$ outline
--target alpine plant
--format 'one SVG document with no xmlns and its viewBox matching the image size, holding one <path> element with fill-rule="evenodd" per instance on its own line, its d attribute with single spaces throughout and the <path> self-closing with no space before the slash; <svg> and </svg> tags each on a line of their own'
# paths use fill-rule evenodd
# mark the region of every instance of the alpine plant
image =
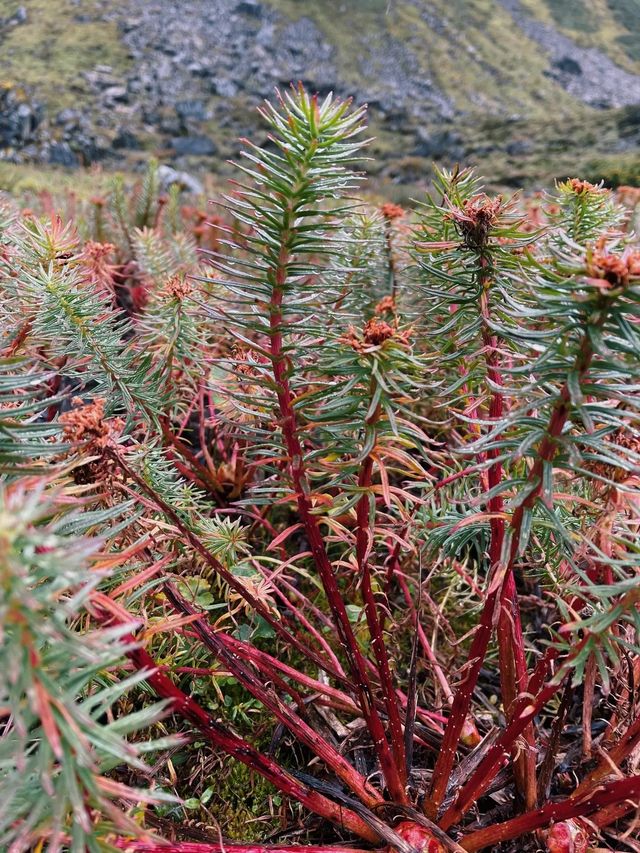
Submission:
<svg viewBox="0 0 640 853">
<path fill-rule="evenodd" d="M 392 203 L 377 209 L 355 197 L 365 156 L 365 110 L 330 96 L 321 101 L 299 86 L 260 109 L 270 134 L 263 146 L 246 141 L 235 180 L 215 216 L 159 193 L 156 163 L 132 195 L 117 178 L 108 197 L 92 199 L 67 223 L 46 204 L 22 214 L 8 198 L 0 211 L 1 350 L 0 355 L 0 649 L 0 840 L 8 851 L 113 850 L 212 853 L 262 851 L 546 851 L 633 850 L 640 789 L 640 612 L 639 483 L 640 253 L 626 214 L 606 190 L 576 179 L 560 183 L 543 204 L 488 195 L 470 170 L 436 173 L 431 193 L 410 214 Z M 203 791 L 203 768 L 222 761 L 222 774 L 242 764 L 284 802 L 283 824 L 269 842 L 225 838 L 207 808 L 217 784 Z"/>
</svg>

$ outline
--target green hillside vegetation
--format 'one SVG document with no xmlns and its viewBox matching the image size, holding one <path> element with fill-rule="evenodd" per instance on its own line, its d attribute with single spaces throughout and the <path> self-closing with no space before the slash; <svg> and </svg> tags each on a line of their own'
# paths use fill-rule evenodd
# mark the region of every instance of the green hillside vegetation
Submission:
<svg viewBox="0 0 640 853">
<path fill-rule="evenodd" d="M 609 161 L 621 151 L 627 174 L 637 173 L 640 116 L 635 108 L 597 109 L 588 105 L 550 73 L 550 57 L 543 45 L 514 22 L 524 15 L 529 27 L 542 27 L 584 49 L 596 49 L 628 73 L 640 75 L 640 49 L 635 35 L 640 29 L 640 5 L 634 0 L 520 0 L 337 0 L 264 0 L 259 6 L 280 15 L 278 27 L 303 19 L 311 21 L 331 46 L 335 77 L 344 92 L 354 92 L 357 100 L 371 100 L 370 118 L 374 175 L 389 196 L 403 202 L 424 186 L 434 161 L 448 166 L 457 161 L 484 168 L 495 187 L 533 186 L 581 172 L 616 183 L 622 171 Z M 83 75 L 99 66 L 109 66 L 123 80 L 134 63 L 121 34 L 140 7 L 125 0 L 88 1 L 77 5 L 70 0 L 34 0 L 28 4 L 26 23 L 0 31 L 3 64 L 1 85 L 21 88 L 39 100 L 52 120 L 61 108 L 78 108 L 110 145 L 116 133 L 102 104 Z M 242 87 L 232 96 L 209 95 L 215 113 L 202 121 L 199 131 L 215 141 L 217 158 L 194 162 L 192 169 L 228 175 L 227 159 L 236 155 L 238 137 L 255 128 L 254 107 L 260 98 L 256 91 Z M 145 104 L 141 93 L 139 107 L 124 123 L 138 138 L 137 150 L 118 151 L 116 168 L 135 169 L 149 156 L 169 157 L 167 137 L 139 117 Z M 390 109 L 388 104 L 403 86 L 424 109 L 417 116 L 405 107 Z M 18 8 L 18 0 L 4 0 L 0 10 L 6 18 Z M 161 107 L 162 121 L 171 121 L 175 107 L 170 102 Z M 375 104 L 378 89 L 384 90 L 385 109 Z M 415 143 L 421 134 L 430 141 L 426 146 Z M 191 11 L 208 8 L 194 0 Z M 315 45 L 298 45 L 301 54 Z M 225 72 L 234 85 L 234 72 Z M 61 132 L 53 125 L 53 138 Z M 194 32 L 200 24 L 194 16 Z"/>
<path fill-rule="evenodd" d="M 116 20 L 106 21 L 100 19 L 120 0 L 84 0 L 80 6 L 66 0 L 29 0 L 27 11 L 27 21 L 22 25 L 9 30 L 0 39 L 2 58 L 0 84 L 16 84 L 33 88 L 52 112 L 82 103 L 89 93 L 81 73 L 99 64 L 107 64 L 126 69 L 127 53 L 120 41 Z M 14 12 L 20 4 L 3 0 L 0 10 L 3 14 Z"/>
</svg>

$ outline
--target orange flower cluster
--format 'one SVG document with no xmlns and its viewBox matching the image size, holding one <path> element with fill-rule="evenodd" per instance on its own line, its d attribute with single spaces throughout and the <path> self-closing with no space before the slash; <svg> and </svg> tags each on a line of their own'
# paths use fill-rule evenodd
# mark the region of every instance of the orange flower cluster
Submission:
<svg viewBox="0 0 640 853">
<path fill-rule="evenodd" d="M 376 346 L 381 345 L 385 341 L 393 337 L 395 332 L 394 328 L 389 323 L 380 320 L 376 318 L 372 318 L 365 324 L 363 332 L 363 339 L 366 344 L 370 344 Z"/>
<path fill-rule="evenodd" d="M 452 220 L 463 237 L 467 246 L 476 249 L 481 249 L 486 246 L 490 230 L 498 218 L 503 207 L 503 200 L 501 196 L 492 199 L 484 193 L 480 193 L 464 201 L 462 208 L 453 206 L 448 202 L 450 209 L 447 217 Z"/>
<path fill-rule="evenodd" d="M 396 307 L 394 297 L 390 295 L 387 295 L 378 302 L 375 308 L 375 314 L 379 316 L 387 313 L 395 316 L 396 312 Z"/>
<path fill-rule="evenodd" d="M 117 270 L 117 266 L 110 262 L 110 255 L 115 251 L 115 246 L 110 243 L 103 243 L 95 241 L 88 241 L 83 247 L 80 259 L 83 267 L 87 273 L 90 283 L 100 286 L 112 291 L 114 287 L 114 276 Z"/>
<path fill-rule="evenodd" d="M 352 325 L 342 338 L 343 342 L 350 346 L 356 351 L 362 353 L 370 351 L 374 348 L 382 346 L 386 341 L 392 339 L 402 344 L 407 344 L 409 340 L 409 330 L 401 331 L 397 327 L 375 316 L 366 322 L 360 334 Z"/>
<path fill-rule="evenodd" d="M 95 458 L 73 469 L 73 479 L 77 484 L 102 483 L 108 490 L 120 476 L 115 460 L 105 454 L 105 450 L 116 441 L 124 427 L 124 420 L 117 418 L 106 420 L 104 414 L 105 401 L 101 398 L 96 398 L 86 405 L 82 398 L 77 397 L 72 400 L 75 408 L 60 415 L 59 422 L 63 425 L 65 438 L 74 443 L 86 443 L 86 451 Z"/>
<path fill-rule="evenodd" d="M 401 218 L 405 215 L 405 210 L 399 205 L 389 202 L 382 204 L 380 210 L 385 219 L 390 220 Z"/>
<path fill-rule="evenodd" d="M 119 418 L 106 420 L 104 412 L 105 400 L 101 398 L 94 399 L 91 403 L 85 404 L 83 398 L 75 397 L 72 401 L 75 408 L 60 415 L 59 422 L 63 425 L 65 437 L 74 443 L 88 442 L 87 450 L 100 453 L 105 449 L 121 431 L 124 426 L 124 421 Z"/>
<path fill-rule="evenodd" d="M 631 280 L 640 280 L 640 252 L 631 250 L 619 255 L 602 250 L 597 250 L 590 259 L 588 263 L 588 274 L 591 279 L 603 284 L 605 290 L 623 288 L 627 286 Z"/>
<path fill-rule="evenodd" d="M 608 192 L 603 187 L 595 185 L 587 181 L 576 178 L 572 178 L 566 182 L 566 186 L 573 191 L 576 195 L 587 194 L 596 194 L 600 195 Z"/>
<path fill-rule="evenodd" d="M 169 278 L 169 279 L 164 286 L 164 290 L 169 296 L 181 301 L 192 293 L 192 287 L 190 282 L 185 275 L 177 274 Z"/>
</svg>

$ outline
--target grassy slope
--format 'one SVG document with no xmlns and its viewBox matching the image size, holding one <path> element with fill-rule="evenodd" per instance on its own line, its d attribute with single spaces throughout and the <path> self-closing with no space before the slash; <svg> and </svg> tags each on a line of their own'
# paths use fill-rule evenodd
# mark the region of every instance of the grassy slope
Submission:
<svg viewBox="0 0 640 853">
<path fill-rule="evenodd" d="M 120 43 L 115 22 L 84 21 L 83 17 L 94 18 L 97 13 L 106 13 L 115 4 L 110 0 L 83 0 L 77 5 L 68 0 L 30 0 L 26 5 L 28 18 L 25 23 L 7 31 L 1 43 L 2 57 L 1 73 L 3 83 L 25 85 L 36 90 L 51 112 L 67 107 L 82 105 L 82 100 L 87 91 L 81 73 L 100 64 L 107 64 L 119 68 L 127 67 L 127 52 Z M 12 0 L 0 0 L 0 15 L 11 14 L 21 4 Z"/>
<path fill-rule="evenodd" d="M 362 82 L 360 58 L 372 46 L 384 49 L 385 39 L 391 38 L 409 46 L 417 60 L 416 76 L 430 79 L 464 115 L 459 128 L 466 142 L 469 160 L 495 177 L 495 184 L 541 182 L 556 176 L 581 171 L 617 138 L 616 115 L 590 110 L 574 100 L 544 73 L 548 62 L 537 45 L 522 35 L 498 0 L 380 0 L 263 0 L 291 19 L 305 15 L 313 19 L 336 49 L 340 77 L 356 91 Z M 2 78 L 32 87 L 53 113 L 62 107 L 88 104 L 82 72 L 103 63 L 121 71 L 129 60 L 119 41 L 116 22 L 93 21 L 96 12 L 105 15 L 125 0 L 84 0 L 76 5 L 70 0 L 29 0 L 27 23 L 8 31 L 2 43 Z M 633 28 L 640 29 L 640 3 L 636 0 L 521 0 L 522 6 L 541 21 L 551 24 L 583 45 L 601 48 L 627 70 L 640 73 L 640 54 L 634 59 Z M 412 137 L 380 122 L 372 127 L 377 139 L 371 153 L 397 161 L 391 177 L 428 171 L 430 163 L 411 156 Z M 517 139 L 527 142 L 528 152 L 509 156 L 499 144 Z M 0 0 L 0 15 L 10 14 L 19 4 L 18 0 Z M 431 27 L 419 12 L 427 6 L 438 19 L 438 28 Z M 429 130 L 437 129 L 437 116 Z"/>
<path fill-rule="evenodd" d="M 263 0 L 292 19 L 304 15 L 314 19 L 338 51 L 340 68 L 345 78 L 357 83 L 359 75 L 353 33 L 361 33 L 374 42 L 387 33 L 413 47 L 421 68 L 461 109 L 469 109 L 469 91 L 476 94 L 476 107 L 541 114 L 550 103 L 561 109 L 574 103 L 543 73 L 546 63 L 537 46 L 522 36 L 497 0 L 431 0 L 414 5 L 410 0 Z M 101 63 L 121 68 L 127 64 L 126 52 L 119 43 L 116 23 L 88 20 L 124 4 L 122 0 L 84 0 L 76 5 L 72 0 L 28 0 L 28 22 L 7 32 L 2 44 L 2 78 L 35 86 L 52 106 L 73 104 L 85 91 L 79 73 Z M 633 59 L 634 46 L 622 42 L 640 28 L 640 4 L 635 0 L 521 0 L 522 6 L 539 19 L 554 26 L 583 45 L 601 48 L 623 67 L 640 74 L 640 54 Z M 421 17 L 416 6 L 428 7 L 444 24 L 444 32 L 435 32 Z M 11 14 L 20 4 L 19 0 L 0 0 L 0 15 Z"/>
<path fill-rule="evenodd" d="M 640 41 L 637 36 L 640 31 L 640 3 L 636 0 L 545 0 L 521 0 L 523 6 L 534 16 L 556 27 L 559 31 L 572 38 L 581 46 L 598 48 L 605 51 L 617 64 L 631 72 L 640 73 Z"/>
<path fill-rule="evenodd" d="M 421 69 L 463 110 L 478 108 L 504 113 L 523 112 L 534 117 L 544 117 L 552 104 L 555 111 L 574 111 L 577 104 L 544 73 L 548 63 L 537 45 L 526 38 L 513 23 L 511 15 L 495 0 L 432 0 L 416 3 L 406 0 L 266 0 L 292 19 L 305 14 L 316 22 L 339 52 L 341 70 L 346 78 L 358 76 L 357 53 L 354 49 L 354 33 L 366 33 L 366 42 L 387 33 L 414 48 Z M 551 25 L 583 46 L 600 48 L 626 70 L 640 74 L 640 53 L 634 60 L 632 48 L 624 49 L 619 41 L 640 31 L 640 3 L 636 0 L 521 0 L 521 5 L 531 16 Z M 419 7 L 428 8 L 443 25 L 441 33 L 433 30 L 421 16 Z M 470 93 L 474 94 L 474 102 L 470 104 Z"/>
</svg>

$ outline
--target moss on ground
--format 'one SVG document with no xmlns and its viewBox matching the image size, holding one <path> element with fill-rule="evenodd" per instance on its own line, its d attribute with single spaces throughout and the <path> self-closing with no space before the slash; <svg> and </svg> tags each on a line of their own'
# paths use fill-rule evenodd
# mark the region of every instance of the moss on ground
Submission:
<svg viewBox="0 0 640 853">
<path fill-rule="evenodd" d="M 121 43 L 116 22 L 103 19 L 119 0 L 84 0 L 80 5 L 68 0 L 29 0 L 27 7 L 27 22 L 6 30 L 2 38 L 2 76 L 5 82 L 32 87 L 53 113 L 65 107 L 83 106 L 91 95 L 81 73 L 101 64 L 111 65 L 120 72 L 126 69 L 129 61 L 127 51 Z M 3 0 L 2 16 L 10 16 L 21 4 L 15 0 Z"/>
<path fill-rule="evenodd" d="M 283 800 L 275 788 L 240 762 L 227 760 L 224 767 L 208 780 L 213 791 L 211 799 L 205 805 L 210 816 L 218 823 L 225 838 L 245 842 L 262 840 L 279 825 L 277 816 Z"/>
</svg>

